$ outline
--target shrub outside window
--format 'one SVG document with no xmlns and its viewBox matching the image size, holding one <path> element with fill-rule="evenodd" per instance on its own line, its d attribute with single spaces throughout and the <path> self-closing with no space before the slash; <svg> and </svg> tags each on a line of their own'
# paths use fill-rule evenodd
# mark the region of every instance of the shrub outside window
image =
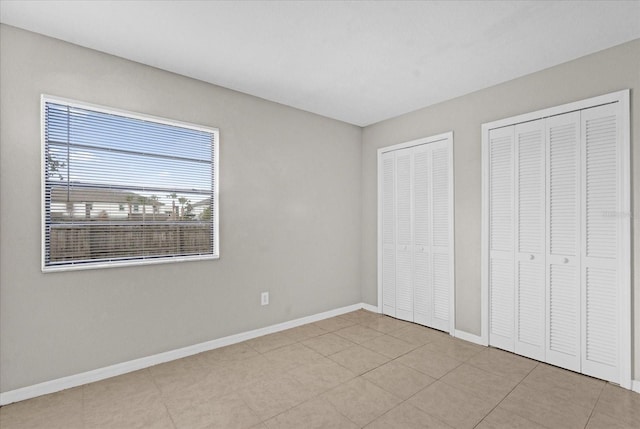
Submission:
<svg viewBox="0 0 640 429">
<path fill-rule="evenodd" d="M 218 155 L 219 133 L 216 129 L 127 112 L 49 96 L 42 96 L 43 148 L 43 218 L 42 269 L 48 271 L 218 258 Z"/>
</svg>

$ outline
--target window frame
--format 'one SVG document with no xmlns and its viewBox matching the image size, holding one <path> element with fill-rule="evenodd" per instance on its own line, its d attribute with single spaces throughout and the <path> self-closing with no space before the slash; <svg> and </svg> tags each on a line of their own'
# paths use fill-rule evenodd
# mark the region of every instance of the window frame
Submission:
<svg viewBox="0 0 640 429">
<path fill-rule="evenodd" d="M 219 231 L 219 152 L 220 140 L 218 128 L 206 126 L 110 107 L 85 102 L 41 93 L 40 117 L 41 123 L 41 162 L 40 169 L 41 199 L 40 203 L 41 221 L 41 271 L 45 273 L 52 272 L 85 270 L 119 267 L 149 265 L 206 260 L 215 260 L 220 258 Z M 46 181 L 47 171 L 46 146 L 46 103 L 60 104 L 94 111 L 100 113 L 111 114 L 144 121 L 194 130 L 212 134 L 212 194 L 211 221 L 213 244 L 211 254 L 180 256 L 169 254 L 149 257 L 141 256 L 134 259 L 119 259 L 110 261 L 100 260 L 93 262 L 72 262 L 60 265 L 47 265 L 46 257 L 47 253 L 46 230 L 47 224 Z"/>
</svg>

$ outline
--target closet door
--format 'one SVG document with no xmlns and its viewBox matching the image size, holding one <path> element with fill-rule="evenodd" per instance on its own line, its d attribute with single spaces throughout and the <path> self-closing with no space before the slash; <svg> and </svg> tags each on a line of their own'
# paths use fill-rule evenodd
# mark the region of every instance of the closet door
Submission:
<svg viewBox="0 0 640 429">
<path fill-rule="evenodd" d="M 431 165 L 432 159 L 430 145 L 426 144 L 414 148 L 413 190 L 414 248 L 414 321 L 423 325 L 431 326 L 433 317 L 433 285 L 431 241 L 432 195 L 432 180 Z"/>
<path fill-rule="evenodd" d="M 430 326 L 445 331 L 450 331 L 450 294 L 452 286 L 451 277 L 451 264 L 452 242 L 451 225 L 450 220 L 453 214 L 451 213 L 452 199 L 450 183 L 450 175 L 451 169 L 449 153 L 450 148 L 447 141 L 441 141 L 429 145 L 431 163 L 429 168 L 432 198 L 430 223 L 429 251 L 431 255 L 431 264 L 433 291 L 433 316 Z"/>
<path fill-rule="evenodd" d="M 580 228 L 580 112 L 573 112 L 548 118 L 546 130 L 547 150 L 547 205 L 547 234 L 546 263 L 547 267 L 546 304 L 547 311 L 546 322 L 546 362 L 578 372 L 581 366 L 580 351 L 580 250 L 579 242 Z"/>
<path fill-rule="evenodd" d="M 452 139 L 450 134 L 444 134 L 418 142 L 411 146 L 388 150 L 379 154 L 379 281 L 383 313 L 404 320 L 410 321 L 449 332 L 453 332 L 453 249 L 453 222 Z"/>
<path fill-rule="evenodd" d="M 582 373 L 594 376 L 615 382 L 619 381 L 619 323 L 618 304 L 619 300 L 617 267 L 619 255 L 618 230 L 618 220 L 615 214 L 623 211 L 617 206 L 621 200 L 620 177 L 618 134 L 619 120 L 617 115 L 618 105 L 611 104 L 584 110 L 581 114 L 581 128 L 583 139 L 582 162 L 582 244 L 581 248 L 582 260 L 581 274 L 582 296 Z"/>
<path fill-rule="evenodd" d="M 534 359 L 544 360 L 545 356 L 545 187 L 545 123 L 542 119 L 521 124 L 515 126 L 515 253 L 515 352 Z"/>
<path fill-rule="evenodd" d="M 488 324 L 488 341 L 491 345 L 557 366 L 617 383 L 626 388 L 631 387 L 631 332 L 630 231 L 632 214 L 630 204 L 629 91 L 626 90 L 483 125 L 483 308 L 489 308 L 483 323 L 483 333 Z"/>
<path fill-rule="evenodd" d="M 382 252 L 381 275 L 382 298 L 383 304 L 382 309 L 383 313 L 395 317 L 396 275 L 396 237 L 395 230 L 396 226 L 395 211 L 395 152 L 386 152 L 381 155 L 381 205 L 380 216 L 382 217 L 381 224 L 381 242 Z"/>
<path fill-rule="evenodd" d="M 489 289 L 490 311 L 489 316 L 490 344 L 509 351 L 514 351 L 514 210 L 514 126 L 489 130 L 489 137 Z"/>
<path fill-rule="evenodd" d="M 413 240 L 412 215 L 413 209 L 412 194 L 413 158 L 412 153 L 413 149 L 409 148 L 396 151 L 396 229 L 397 233 L 396 246 L 396 317 L 403 320 L 413 321 L 413 297 L 414 293 L 413 288 L 412 261 L 413 257 Z"/>
</svg>

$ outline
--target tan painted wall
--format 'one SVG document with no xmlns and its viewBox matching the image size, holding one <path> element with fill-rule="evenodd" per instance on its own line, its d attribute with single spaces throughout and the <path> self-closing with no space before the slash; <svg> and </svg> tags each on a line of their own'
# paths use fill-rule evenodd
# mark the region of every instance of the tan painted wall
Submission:
<svg viewBox="0 0 640 429">
<path fill-rule="evenodd" d="M 481 311 L 480 296 L 481 192 L 481 124 L 488 122 L 628 88 L 631 88 L 632 170 L 632 197 L 636 214 L 640 208 L 640 189 L 637 172 L 640 168 L 640 116 L 637 109 L 640 104 L 640 39 L 461 97 L 366 127 L 363 133 L 362 182 L 363 197 L 362 274 L 363 302 L 377 304 L 377 259 L 376 255 L 377 213 L 377 149 L 383 147 L 449 131 L 454 131 L 456 304 L 456 328 L 480 336 Z M 636 276 L 634 280 L 635 378 L 640 379 L 640 282 Z M 636 271 L 640 268 L 640 224 L 636 216 L 634 238 L 634 267 Z"/>
<path fill-rule="evenodd" d="M 0 388 L 1 392 L 186 346 L 360 302 L 360 178 L 361 132 L 360 128 L 4 25 L 0 34 L 0 143 Z M 221 260 L 43 274 L 40 270 L 40 97 L 43 93 L 220 128 L 221 144 L 220 184 Z M 271 305 L 260 307 L 260 291 L 270 290 Z"/>
</svg>

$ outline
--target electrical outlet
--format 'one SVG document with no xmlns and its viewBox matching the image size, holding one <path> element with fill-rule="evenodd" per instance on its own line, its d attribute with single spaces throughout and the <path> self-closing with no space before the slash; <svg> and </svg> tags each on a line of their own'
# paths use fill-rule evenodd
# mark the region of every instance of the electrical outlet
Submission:
<svg viewBox="0 0 640 429">
<path fill-rule="evenodd" d="M 269 292 L 262 292 L 261 295 L 261 305 L 264 306 L 269 304 Z"/>
</svg>

